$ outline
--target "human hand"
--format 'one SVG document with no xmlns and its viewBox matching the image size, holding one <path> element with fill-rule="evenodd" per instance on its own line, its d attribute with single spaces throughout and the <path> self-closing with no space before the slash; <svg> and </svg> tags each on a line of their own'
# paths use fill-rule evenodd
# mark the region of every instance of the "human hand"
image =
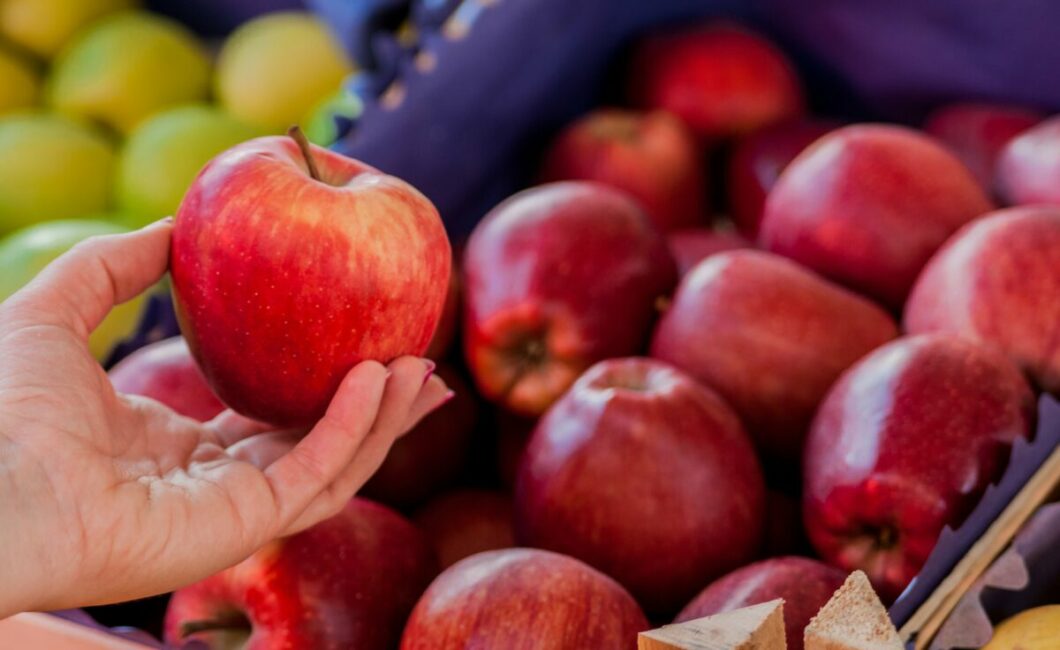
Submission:
<svg viewBox="0 0 1060 650">
<path fill-rule="evenodd" d="M 117 394 L 86 346 L 88 335 L 113 306 L 145 291 L 166 272 L 172 225 L 167 219 L 132 234 L 87 239 L 43 271 L 36 279 L 0 306 L 0 577 L 0 618 L 19 611 L 52 609 L 125 600 L 171 590 L 235 564 L 272 539 L 294 533 L 336 513 L 380 466 L 393 441 L 452 395 L 427 361 L 407 356 L 387 365 L 363 362 L 348 373 L 324 417 L 309 431 L 277 431 L 227 411 L 205 425 L 181 416 L 153 400 Z"/>
</svg>

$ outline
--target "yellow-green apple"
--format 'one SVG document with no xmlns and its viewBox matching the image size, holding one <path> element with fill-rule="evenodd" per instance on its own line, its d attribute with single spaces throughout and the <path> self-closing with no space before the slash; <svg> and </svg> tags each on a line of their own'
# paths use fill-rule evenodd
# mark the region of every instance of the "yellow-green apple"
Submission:
<svg viewBox="0 0 1060 650">
<path fill-rule="evenodd" d="M 727 251 L 754 247 L 752 243 L 735 232 L 707 227 L 702 227 L 679 230 L 669 233 L 667 239 L 671 253 L 677 265 L 679 275 L 683 277 L 701 261 L 714 254 Z"/>
<path fill-rule="evenodd" d="M 664 239 L 636 204 L 623 193 L 601 184 L 582 180 L 545 184 L 516 194 L 494 208 L 476 227 L 466 247 L 463 266 L 465 301 L 464 340 L 467 363 L 482 394 L 523 415 L 541 414 L 589 365 L 606 358 L 635 354 L 643 349 L 656 315 L 656 303 L 670 293 L 676 280 L 676 269 Z"/>
<path fill-rule="evenodd" d="M 634 599 L 615 581 L 578 560 L 543 550 L 519 548 L 483 552 L 460 561 L 437 577 L 420 599 L 408 620 L 401 641 L 401 650 L 464 650 L 470 648 L 507 648 L 516 649 L 545 648 L 604 648 L 618 650 L 635 650 L 637 633 L 649 627 L 647 621 Z"/>
<path fill-rule="evenodd" d="M 544 159 L 541 175 L 543 181 L 580 180 L 598 181 L 624 191 L 637 201 L 660 230 L 665 231 L 707 223 L 709 219 L 706 204 L 706 174 L 704 160 L 695 137 L 679 119 L 664 111 L 641 112 L 626 109 L 606 108 L 597 110 L 576 121 L 561 132 L 553 142 Z"/>
<path fill-rule="evenodd" d="M 1002 471 L 1013 441 L 1030 436 L 1035 420 L 1035 398 L 1017 367 L 996 349 L 948 334 L 905 337 L 879 348 L 847 371 L 830 391 L 817 414 L 809 435 L 804 458 L 804 519 L 811 542 L 824 560 L 846 570 L 863 569 L 883 598 L 893 600 L 919 571 L 945 525 L 959 525 L 986 487 Z"/>
<path fill-rule="evenodd" d="M 675 622 L 682 622 L 763 603 L 779 598 L 784 599 L 784 613 L 787 647 L 792 650 L 803 650 L 803 629 L 843 583 L 847 573 L 814 559 L 794 556 L 783 556 L 760 561 L 740 568 L 714 581 L 700 592 L 676 617 Z"/>
<path fill-rule="evenodd" d="M 421 532 L 409 521 L 386 507 L 356 497 L 337 515 L 302 532 L 270 543 L 242 562 L 211 577 L 176 591 L 171 598 L 164 625 L 166 641 L 175 645 L 190 640 L 198 640 L 212 650 L 302 648 L 318 650 L 391 650 L 398 642 L 406 617 L 437 570 L 433 553 Z"/>
<path fill-rule="evenodd" d="M 387 362 L 404 355 L 422 355 L 429 344 L 442 311 L 449 281 L 451 250 L 435 206 L 413 187 L 362 163 L 310 144 L 295 130 L 297 137 L 271 136 L 243 143 L 212 159 L 192 184 L 179 207 L 173 233 L 171 269 L 176 311 L 185 338 L 212 388 L 225 404 L 247 416 L 282 426 L 302 426 L 319 419 L 347 371 L 363 360 Z"/>
<path fill-rule="evenodd" d="M 309 12 L 274 12 L 249 21 L 233 32 L 225 43 L 218 57 L 215 93 L 223 107 L 236 117 L 272 132 L 281 132 L 293 124 L 300 124 L 306 121 L 318 104 L 338 91 L 344 78 L 352 72 L 352 64 L 325 24 Z"/>
<path fill-rule="evenodd" d="M 631 592 L 649 613 L 670 615 L 709 581 L 753 559 L 759 550 L 765 512 L 765 485 L 751 441 L 734 412 L 714 392 L 668 364 L 649 359 L 629 358 L 600 362 L 588 370 L 539 422 L 522 457 L 515 489 L 516 539 L 523 545 L 549 549 L 577 557 L 614 578 Z"/>
<path fill-rule="evenodd" d="M 127 232 L 125 227 L 109 221 L 82 219 L 43 222 L 12 233 L 0 241 L 0 301 L 4 300 L 31 280 L 49 263 L 76 244 L 89 237 Z M 89 348 L 95 358 L 103 362 L 108 358 L 116 345 L 133 334 L 140 322 L 146 301 L 146 295 L 142 295 L 114 307 L 89 338 Z"/>
<path fill-rule="evenodd" d="M 900 309 L 920 270 L 942 243 L 958 228 L 992 209 L 991 202 L 967 167 L 933 138 L 905 127 L 877 124 L 845 126 L 822 136 L 786 167 L 768 197 L 760 231 L 760 244 L 768 250 L 784 255 L 838 282 L 878 300 L 895 310 Z"/>
<path fill-rule="evenodd" d="M 629 94 L 634 104 L 646 108 L 667 110 L 682 118 L 701 138 L 716 138 L 744 134 L 800 115 L 804 110 L 804 100 L 800 82 L 792 65 L 780 50 L 763 37 L 730 23 L 713 22 L 682 30 L 670 30 L 644 39 L 634 51 L 629 76 Z"/>
<path fill-rule="evenodd" d="M 151 344 L 137 350 L 114 366 L 108 373 L 111 383 L 118 392 L 152 398 L 181 414 L 202 421 L 208 421 L 223 411 L 225 407 L 211 391 L 182 337 L 178 336 Z"/>
<path fill-rule="evenodd" d="M 37 104 L 40 88 L 40 75 L 34 64 L 25 57 L 6 46 L 0 45 L 0 114 L 29 108 Z"/>
<path fill-rule="evenodd" d="M 997 161 L 995 187 L 1004 200 L 1011 204 L 1045 204 L 1060 205 L 1060 115 L 1050 118 L 1026 130 L 1009 141 Z"/>
<path fill-rule="evenodd" d="M 653 333 L 650 355 L 675 365 L 718 392 L 739 414 L 759 448 L 767 453 L 795 459 L 800 457 L 803 441 L 818 404 L 841 373 L 867 353 L 898 335 L 897 324 L 882 308 L 784 258 L 766 252 L 745 250 L 719 253 L 703 261 L 686 275 Z"/>
<path fill-rule="evenodd" d="M 935 332 L 964 336 L 1001 349 L 1043 390 L 1060 397 L 1060 206 L 1025 206 L 1000 210 L 966 226 L 951 238 L 929 263 L 919 278 L 907 303 L 904 318 L 905 329 L 912 333 Z"/>
<path fill-rule="evenodd" d="M 44 220 L 73 218 L 106 210 L 110 199 L 115 157 L 112 146 L 107 139 L 93 128 L 56 115 L 39 113 L 10 115 L 0 119 L 0 234 Z"/>
<path fill-rule="evenodd" d="M 426 504 L 413 515 L 413 520 L 423 531 L 436 552 L 441 568 L 445 569 L 459 561 L 476 553 L 515 546 L 513 527 L 512 501 L 509 495 L 494 491 L 465 489 L 442 494 Z"/>
<path fill-rule="evenodd" d="M 209 89 L 210 63 L 203 47 L 191 32 L 178 23 L 158 15 L 130 10 L 103 18 L 77 37 L 56 60 L 47 85 L 48 103 L 61 112 L 103 124 L 122 134 L 128 134 L 143 120 L 161 110 L 177 105 L 206 99 Z"/>
<path fill-rule="evenodd" d="M 116 178 L 116 198 L 119 206 L 134 221 L 133 225 L 141 225 L 175 213 L 185 192 L 204 165 L 216 155 L 235 145 L 263 134 L 256 128 L 248 125 L 213 106 L 194 104 L 166 110 L 145 120 L 129 135 L 119 154 Z"/>
<path fill-rule="evenodd" d="M 79 32 L 92 22 L 111 12 L 136 6 L 138 0 L 3 0 L 0 4 L 0 37 L 44 59 L 51 59 Z"/>
</svg>

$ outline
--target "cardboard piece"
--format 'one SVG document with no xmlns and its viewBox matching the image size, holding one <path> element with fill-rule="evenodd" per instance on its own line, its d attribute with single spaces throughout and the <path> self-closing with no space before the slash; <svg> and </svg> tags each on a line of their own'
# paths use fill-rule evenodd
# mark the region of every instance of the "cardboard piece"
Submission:
<svg viewBox="0 0 1060 650">
<path fill-rule="evenodd" d="M 873 589 L 866 575 L 861 571 L 855 571 L 849 575 L 844 583 L 810 622 L 804 632 L 804 650 L 903 650 L 903 645 L 886 609 Z"/>
</svg>

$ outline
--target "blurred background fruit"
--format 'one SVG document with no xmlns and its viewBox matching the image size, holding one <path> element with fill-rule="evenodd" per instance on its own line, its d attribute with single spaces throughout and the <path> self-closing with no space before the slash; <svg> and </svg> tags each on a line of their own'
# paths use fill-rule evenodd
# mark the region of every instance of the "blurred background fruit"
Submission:
<svg viewBox="0 0 1060 650">
<path fill-rule="evenodd" d="M 35 105 L 39 99 L 40 83 L 39 73 L 34 63 L 8 47 L 0 45 L 0 114 L 19 109 L 29 108 Z"/>
<path fill-rule="evenodd" d="M 44 59 L 51 59 L 71 40 L 78 31 L 97 19 L 116 10 L 131 8 L 139 3 L 135 0 L 4 0 L 0 5 L 0 37 Z"/>
<path fill-rule="evenodd" d="M 1006 620 L 996 628 L 993 637 L 983 650 L 1055 650 L 1060 639 L 1060 605 L 1049 605 L 1027 610 Z"/>
</svg>

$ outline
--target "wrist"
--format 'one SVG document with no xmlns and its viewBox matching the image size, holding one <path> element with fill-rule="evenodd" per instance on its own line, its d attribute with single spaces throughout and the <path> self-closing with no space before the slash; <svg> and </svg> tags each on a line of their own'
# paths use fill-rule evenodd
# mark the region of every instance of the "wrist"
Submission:
<svg viewBox="0 0 1060 650">
<path fill-rule="evenodd" d="M 36 593 L 41 586 L 35 574 L 40 568 L 25 545 L 28 536 L 27 521 L 22 515 L 19 495 L 25 493 L 28 486 L 22 479 L 26 478 L 20 471 L 23 461 L 17 451 L 17 446 L 10 442 L 4 433 L 0 433 L 0 574 L 4 577 L 0 584 L 0 620 L 24 611 L 34 610 L 38 605 Z"/>
</svg>

